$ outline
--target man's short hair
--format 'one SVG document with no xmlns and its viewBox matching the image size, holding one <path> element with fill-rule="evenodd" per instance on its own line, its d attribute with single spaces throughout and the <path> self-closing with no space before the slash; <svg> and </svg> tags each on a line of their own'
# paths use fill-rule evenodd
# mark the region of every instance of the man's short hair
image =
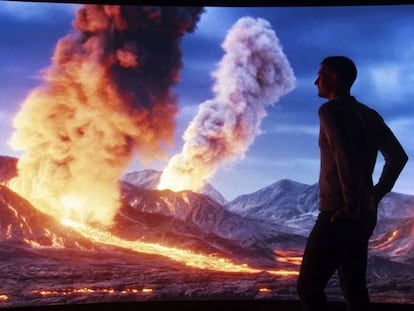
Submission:
<svg viewBox="0 0 414 311">
<path fill-rule="evenodd" d="M 351 87 L 356 79 L 357 75 L 357 70 L 355 65 L 353 61 L 347 57 L 343 56 L 329 56 L 324 59 L 320 64 L 325 66 L 332 72 L 337 74 L 342 85 L 347 88 L 351 88 Z"/>
</svg>

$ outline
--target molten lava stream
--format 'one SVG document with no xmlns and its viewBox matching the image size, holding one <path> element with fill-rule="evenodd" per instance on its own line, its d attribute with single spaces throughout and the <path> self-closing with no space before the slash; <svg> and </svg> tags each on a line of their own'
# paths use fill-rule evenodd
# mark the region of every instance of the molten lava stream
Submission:
<svg viewBox="0 0 414 311">
<path fill-rule="evenodd" d="M 279 262 L 284 262 L 293 264 L 298 266 L 301 265 L 302 261 L 302 257 L 303 256 L 299 255 L 299 252 L 286 250 L 288 251 L 282 250 L 274 250 L 274 254 L 278 257 L 277 258 L 276 260 Z"/>
<path fill-rule="evenodd" d="M 6 294 L 0 294 L 0 302 L 4 302 L 9 300 L 9 296 Z"/>
<path fill-rule="evenodd" d="M 64 219 L 61 223 L 74 229 L 87 238 L 91 240 L 102 244 L 120 247 L 126 249 L 141 253 L 163 255 L 173 260 L 194 268 L 211 270 L 225 272 L 256 273 L 262 272 L 263 270 L 252 268 L 245 264 L 235 264 L 228 259 L 214 256 L 194 253 L 194 252 L 187 250 L 164 246 L 159 244 L 136 241 L 124 240 L 109 233 L 89 226 L 88 225 L 75 222 L 69 219 Z M 294 276 L 298 275 L 298 271 L 288 270 L 267 270 L 268 273 L 279 276 Z"/>
<path fill-rule="evenodd" d="M 46 289 L 38 290 L 33 290 L 32 293 L 41 296 L 63 296 L 79 294 L 89 294 L 93 293 L 106 294 L 149 294 L 154 291 L 150 288 L 142 288 L 141 290 L 136 288 L 127 288 L 120 291 L 112 288 L 89 288 L 86 287 L 82 288 L 71 288 L 55 290 L 44 290 Z"/>
<path fill-rule="evenodd" d="M 392 244 L 396 239 L 399 235 L 399 231 L 398 230 L 394 230 L 387 238 L 384 234 L 384 236 L 374 239 L 370 241 L 373 244 L 372 248 L 378 250 L 387 248 L 392 246 Z M 385 241 L 384 239 L 385 237 Z"/>
</svg>

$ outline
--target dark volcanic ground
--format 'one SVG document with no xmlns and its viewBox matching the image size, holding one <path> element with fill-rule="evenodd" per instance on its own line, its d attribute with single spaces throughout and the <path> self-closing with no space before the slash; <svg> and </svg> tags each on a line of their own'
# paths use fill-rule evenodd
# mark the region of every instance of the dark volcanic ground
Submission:
<svg viewBox="0 0 414 311">
<path fill-rule="evenodd" d="M 276 277 L 264 272 L 255 274 L 237 273 L 226 273 L 193 269 L 171 261 L 160 256 L 136 254 L 109 248 L 104 251 L 55 250 L 51 249 L 25 250 L 11 247 L 1 252 L 0 268 L 2 272 L 0 280 L 0 294 L 7 294 L 8 298 L 0 302 L 0 307 L 35 306 L 58 304 L 77 304 L 111 302 L 149 301 L 204 300 L 297 300 L 296 289 L 296 277 Z M 383 271 L 379 268 L 382 264 L 378 258 L 372 262 L 368 277 L 369 287 L 373 302 L 407 304 L 413 304 L 414 281 L 412 267 L 406 267 L 406 272 L 399 267 L 398 275 L 393 271 Z M 330 300 L 337 301 L 342 299 L 337 280 L 333 278 L 328 286 L 327 293 Z"/>
<path fill-rule="evenodd" d="M 211 271 L 193 268 L 171 260 L 161 254 L 143 254 L 103 245 L 88 240 L 72 229 L 63 226 L 52 217 L 41 213 L 27 201 L 0 184 L 0 308 L 11 308 L 73 304 L 78 305 L 119 302 L 210 301 L 297 301 L 296 286 L 296 276 L 275 276 L 264 271 L 282 269 L 298 271 L 299 265 L 289 262 L 289 257 L 301 257 L 308 232 L 315 218 L 316 194 L 317 188 L 285 180 L 229 203 L 224 207 L 219 196 L 213 192 L 213 196 L 185 192 L 175 193 L 168 191 L 161 192 L 142 187 L 142 181 L 154 180 L 151 174 L 134 174 L 129 181 L 122 184 L 122 196 L 123 204 L 116 217 L 111 232 L 127 240 L 158 241 L 163 244 L 219 256 L 260 269 L 259 273 L 235 273 Z M 371 242 L 367 279 L 372 301 L 383 304 L 404 304 L 414 307 L 414 245 L 412 235 L 414 226 L 413 197 L 399 194 L 391 194 L 383 203 L 377 230 Z M 342 297 L 336 276 L 328 283 L 327 294 L 330 301 L 341 301 Z M 6 165 L 0 166 L 0 174 L 10 179 Z M 4 162 L 14 168 L 16 163 L 9 158 Z M 61 248 L 52 247 L 58 241 Z"/>
<path fill-rule="evenodd" d="M 295 297 L 295 277 L 275 277 L 265 272 L 257 274 L 225 273 L 193 269 L 184 266 L 155 255 L 130 254 L 126 252 L 108 249 L 106 254 L 85 251 L 50 250 L 23 253 L 21 250 L 9 251 L 9 259 L 0 261 L 1 274 L 1 293 L 7 293 L 9 299 L 0 303 L 0 307 L 33 306 L 38 305 L 133 301 L 170 300 L 202 300 L 209 299 L 213 300 L 240 299 L 291 299 Z M 259 292 L 262 287 L 272 291 L 263 293 Z M 84 293 L 78 291 L 88 287 L 88 292 Z M 49 291 L 42 295 L 41 291 Z"/>
</svg>

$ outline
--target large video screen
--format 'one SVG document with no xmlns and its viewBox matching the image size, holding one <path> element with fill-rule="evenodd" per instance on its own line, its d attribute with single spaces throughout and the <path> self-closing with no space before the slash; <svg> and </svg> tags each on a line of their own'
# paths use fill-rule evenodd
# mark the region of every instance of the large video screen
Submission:
<svg viewBox="0 0 414 311">
<path fill-rule="evenodd" d="M 414 150 L 413 59 L 414 5 L 209 7 L 108 5 L 48 2 L 0 1 L 0 78 L 0 182 L 0 307 L 37 306 L 104 302 L 250 300 L 297 300 L 296 283 L 306 240 L 318 214 L 318 183 L 320 163 L 318 107 L 327 100 L 318 97 L 315 81 L 322 60 L 327 56 L 342 55 L 351 58 L 359 69 L 352 93 L 358 100 L 379 112 L 411 158 Z M 371 300 L 378 303 L 414 304 L 414 189 L 413 185 L 414 165 L 410 158 L 391 192 L 380 202 L 377 226 L 370 240 L 367 277 Z M 335 275 L 327 287 L 328 299 L 335 302 L 343 298 Z M 373 179 L 377 182 L 385 160 L 379 153 Z"/>
</svg>

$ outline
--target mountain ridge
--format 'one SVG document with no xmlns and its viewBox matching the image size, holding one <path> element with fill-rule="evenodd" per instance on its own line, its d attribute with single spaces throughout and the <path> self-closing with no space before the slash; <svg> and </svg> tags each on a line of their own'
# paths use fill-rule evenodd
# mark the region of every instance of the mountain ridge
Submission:
<svg viewBox="0 0 414 311">
<path fill-rule="evenodd" d="M 120 181 L 129 183 L 143 189 L 152 190 L 156 190 L 161 178 L 162 172 L 157 170 L 149 169 L 144 170 L 131 172 L 125 174 L 121 176 Z M 203 188 L 198 192 L 207 195 L 217 202 L 224 205 L 227 201 L 222 194 L 218 191 L 210 184 L 206 183 Z"/>
<path fill-rule="evenodd" d="M 155 190 L 161 173 L 154 170 L 145 170 L 128 174 L 120 179 L 122 206 L 117 215 L 118 227 L 111 228 L 121 235 L 132 238 L 159 236 L 172 243 L 175 237 L 183 245 L 198 245 L 208 249 L 217 249 L 229 254 L 233 252 L 240 254 L 246 251 L 252 255 L 251 250 L 261 252 L 270 258 L 274 249 L 279 247 L 300 250 L 304 245 L 306 239 L 318 214 L 318 184 L 308 185 L 288 179 L 283 179 L 252 193 L 239 196 L 234 200 L 223 204 L 205 194 L 200 194 L 189 191 L 174 192 L 169 190 Z M 393 260 L 401 260 L 405 262 L 413 257 L 410 253 L 414 248 L 414 243 L 411 234 L 414 216 L 414 196 L 391 192 L 381 202 L 379 208 L 378 225 L 374 234 L 372 245 L 374 253 Z M 25 220 L 16 213 L 18 221 L 15 226 L 9 230 L 8 223 L 13 223 L 13 204 L 19 204 L 8 188 L 0 186 L 0 206 L 7 217 L 3 216 L 1 225 L 3 238 L 13 228 L 22 228 L 27 231 L 21 234 L 23 242 L 26 233 L 35 232 L 32 241 L 40 245 L 51 245 L 53 230 L 47 229 L 49 220 L 41 220 L 45 228 L 25 229 Z M 5 171 L 5 176 L 11 177 L 16 161 L 11 158 L 0 158 L 0 172 Z M 30 220 L 32 212 L 27 209 L 25 217 Z M 57 237 L 66 236 L 58 230 Z M 52 225 L 53 229 L 61 225 Z M 128 230 L 122 226 L 128 226 Z"/>
</svg>

